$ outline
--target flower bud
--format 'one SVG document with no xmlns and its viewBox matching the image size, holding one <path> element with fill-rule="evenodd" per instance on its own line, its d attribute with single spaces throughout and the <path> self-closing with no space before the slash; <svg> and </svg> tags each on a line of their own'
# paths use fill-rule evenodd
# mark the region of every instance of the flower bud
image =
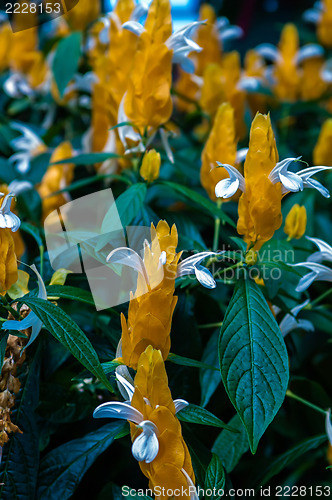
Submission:
<svg viewBox="0 0 332 500">
<path fill-rule="evenodd" d="M 145 153 L 142 164 L 140 170 L 140 174 L 143 178 L 145 180 L 150 183 L 157 179 L 159 177 L 160 167 L 161 161 L 160 154 L 156 152 L 157 151 L 153 149 Z"/>
<path fill-rule="evenodd" d="M 288 236 L 288 240 L 301 238 L 305 233 L 307 221 L 307 217 L 306 208 L 297 204 L 295 204 L 287 215 L 285 223 L 284 231 Z"/>
</svg>

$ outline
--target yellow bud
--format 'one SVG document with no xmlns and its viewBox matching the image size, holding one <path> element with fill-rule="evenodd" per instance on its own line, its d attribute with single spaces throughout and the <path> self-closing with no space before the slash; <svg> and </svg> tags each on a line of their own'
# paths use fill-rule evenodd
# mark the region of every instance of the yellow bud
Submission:
<svg viewBox="0 0 332 500">
<path fill-rule="evenodd" d="M 245 263 L 249 266 L 255 265 L 257 261 L 257 253 L 254 249 L 250 249 L 247 253 L 245 257 Z"/>
<path fill-rule="evenodd" d="M 285 222 L 284 232 L 288 235 L 288 240 L 291 240 L 293 238 L 297 239 L 301 238 L 304 234 L 306 229 L 307 220 L 307 216 L 306 207 L 295 204 L 290 211 L 287 216 Z"/>
<path fill-rule="evenodd" d="M 153 149 L 145 153 L 142 164 L 140 170 L 140 175 L 148 182 L 152 182 L 159 177 L 160 167 L 161 161 L 160 154 L 156 152 L 157 151 Z"/>
</svg>

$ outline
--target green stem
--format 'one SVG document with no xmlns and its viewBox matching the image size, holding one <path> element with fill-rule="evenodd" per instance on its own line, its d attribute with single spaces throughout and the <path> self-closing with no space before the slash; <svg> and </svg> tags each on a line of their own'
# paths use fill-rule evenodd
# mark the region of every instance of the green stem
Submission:
<svg viewBox="0 0 332 500">
<path fill-rule="evenodd" d="M 5 297 L 1 297 L 2 301 L 2 307 L 6 309 L 7 311 L 11 313 L 14 318 L 18 320 L 22 320 L 23 319 L 21 315 L 13 308 L 12 308 Z"/>
<path fill-rule="evenodd" d="M 40 274 L 43 279 L 44 260 L 44 245 L 40 245 L 39 247 L 40 255 Z"/>
<path fill-rule="evenodd" d="M 221 327 L 223 323 L 221 322 L 217 323 L 213 323 L 201 325 L 198 325 L 198 328 L 201 329 L 205 329 Z"/>
<path fill-rule="evenodd" d="M 215 253 L 218 249 L 219 243 L 219 239 L 220 227 L 221 221 L 219 217 L 216 217 L 215 220 L 214 236 L 213 243 L 213 250 Z"/>
<path fill-rule="evenodd" d="M 307 305 L 305 309 L 311 309 L 323 300 L 332 293 L 332 288 L 331 288 L 322 294 L 317 298 Z"/>
<path fill-rule="evenodd" d="M 287 390 L 286 395 L 287 396 L 300 402 L 309 407 L 326 416 L 326 411 L 325 411 L 321 408 L 298 396 L 291 391 L 289 390 Z"/>
</svg>

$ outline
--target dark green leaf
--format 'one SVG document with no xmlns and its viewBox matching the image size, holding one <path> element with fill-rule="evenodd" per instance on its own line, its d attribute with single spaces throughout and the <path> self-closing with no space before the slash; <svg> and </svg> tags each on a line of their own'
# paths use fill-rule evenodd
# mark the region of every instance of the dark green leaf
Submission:
<svg viewBox="0 0 332 500">
<path fill-rule="evenodd" d="M 9 331 L 8 331 L 3 332 L 2 330 L 2 336 L 0 342 L 0 366 L 2 367 L 6 349 L 7 345 L 8 335 L 9 337 Z"/>
<path fill-rule="evenodd" d="M 283 338 L 278 325 L 267 304 L 265 299 L 256 283 L 249 279 L 245 279 L 238 282 L 227 310 L 221 330 L 219 344 L 219 358 L 221 370 L 221 376 L 228 395 L 246 428 L 248 433 L 251 450 L 255 453 L 260 439 L 278 411 L 284 399 L 287 387 L 289 373 L 287 352 Z"/>
<path fill-rule="evenodd" d="M 29 298 L 24 300 L 24 303 L 29 306 L 34 313 L 41 319 L 45 328 L 60 342 L 65 346 L 80 363 L 100 380 L 112 392 L 112 388 L 106 377 L 96 353 L 92 345 L 81 329 L 77 325 L 61 308 L 56 306 L 50 302 L 37 298 Z"/>
<path fill-rule="evenodd" d="M 104 218 L 102 225 L 101 232 L 108 232 L 109 228 L 113 226 L 114 217 L 117 211 L 120 217 L 123 227 L 129 226 L 143 205 L 147 189 L 146 184 L 142 183 L 137 183 L 126 190 L 116 199 L 116 203 L 111 206 Z"/>
<path fill-rule="evenodd" d="M 202 358 L 202 363 L 207 365 L 201 370 L 200 374 L 201 396 L 201 406 L 205 407 L 221 381 L 220 373 L 219 369 L 219 365 L 218 348 L 217 350 L 219 332 L 217 329 L 212 335 L 209 341 L 204 350 Z"/>
<path fill-rule="evenodd" d="M 92 294 L 90 292 L 80 288 L 70 286 L 60 285 L 52 285 L 46 287 L 48 297 L 58 297 L 66 299 L 71 299 L 71 300 L 89 304 L 94 306 L 95 304 Z"/>
<path fill-rule="evenodd" d="M 204 425 L 208 425 L 216 427 L 228 429 L 229 431 L 238 432 L 237 430 L 229 426 L 223 422 L 217 417 L 210 412 L 205 409 L 193 404 L 190 404 L 184 408 L 177 413 L 179 420 L 186 422 L 194 423 Z"/>
<path fill-rule="evenodd" d="M 73 78 L 78 68 L 81 52 L 82 34 L 79 32 L 74 32 L 60 41 L 56 49 L 52 65 L 53 75 L 59 91 L 60 97 L 62 98 L 67 85 Z"/>
<path fill-rule="evenodd" d="M 304 453 L 314 450 L 324 443 L 327 443 L 327 436 L 324 434 L 308 439 L 293 447 L 287 451 L 271 462 L 266 469 L 265 469 L 257 482 L 257 486 L 262 486 L 266 484 L 270 479 L 281 472 L 285 468 L 297 459 L 302 458 Z"/>
<path fill-rule="evenodd" d="M 216 454 L 213 454 L 211 461 L 206 471 L 205 480 L 205 490 L 210 489 L 216 493 L 208 497 L 213 499 L 218 500 L 225 495 L 223 491 L 225 486 L 225 472 L 222 464 L 219 458 Z"/>
<path fill-rule="evenodd" d="M 211 370 L 219 371 L 219 368 L 217 368 L 209 364 L 204 363 L 200 361 L 181 356 L 175 354 L 169 353 L 168 357 L 167 359 L 175 364 L 177 364 L 183 366 L 189 366 L 199 368 L 203 368 Z M 219 372 L 218 374 L 219 377 Z"/>
<path fill-rule="evenodd" d="M 95 431 L 88 434 L 82 438 L 73 440 L 50 451 L 41 462 L 38 484 L 37 496 L 39 500 L 51 500 L 58 499 L 67 500 L 71 497 L 86 472 L 100 454 L 104 452 L 111 444 L 119 433 L 126 426 L 126 422 L 121 421 L 117 421 L 108 424 Z"/>
<path fill-rule="evenodd" d="M 56 162 L 52 163 L 52 165 L 61 164 L 68 164 L 68 163 L 76 165 L 91 165 L 104 162 L 105 161 L 112 158 L 121 158 L 121 156 L 114 153 L 88 153 L 84 154 L 80 154 L 74 157 L 66 159 Z"/>
<path fill-rule="evenodd" d="M 225 429 L 221 432 L 212 446 L 212 450 L 221 460 L 227 472 L 230 473 L 235 468 L 243 454 L 249 450 L 248 436 L 245 428 L 238 415 L 236 414 L 228 423 L 229 426 L 238 430 L 238 434 Z"/>
<path fill-rule="evenodd" d="M 43 246 L 43 241 L 41 237 L 39 228 L 38 228 L 35 226 L 26 222 L 22 222 L 20 228 L 23 232 L 25 232 L 30 235 L 34 238 L 38 246 L 39 247 Z"/>
</svg>

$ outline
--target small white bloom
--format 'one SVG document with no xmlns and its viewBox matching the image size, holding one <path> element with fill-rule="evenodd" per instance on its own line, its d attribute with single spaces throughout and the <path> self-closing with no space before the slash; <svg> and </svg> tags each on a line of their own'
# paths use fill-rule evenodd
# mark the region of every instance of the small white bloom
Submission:
<svg viewBox="0 0 332 500">
<path fill-rule="evenodd" d="M 274 184 L 281 181 L 282 187 L 282 193 L 285 194 L 289 192 L 296 192 L 301 191 L 305 188 L 313 188 L 319 191 L 324 197 L 328 198 L 330 195 L 328 190 L 320 183 L 316 180 L 311 178 L 314 175 L 324 170 L 330 170 L 332 167 L 320 166 L 309 167 L 297 172 L 289 172 L 288 169 L 291 163 L 300 161 L 301 157 L 296 158 L 287 158 L 277 163 L 275 167 L 272 170 L 269 176 L 270 181 Z"/>
<path fill-rule="evenodd" d="M 0 209 L 0 228 L 8 228 L 12 230 L 12 232 L 16 232 L 19 228 L 21 223 L 20 219 L 10 210 L 12 199 L 16 195 L 11 192 L 3 198 L 2 203 Z M 4 196 L 2 192 L 0 195 Z"/>
<path fill-rule="evenodd" d="M 12 123 L 11 126 L 14 129 L 22 133 L 22 136 L 16 138 L 11 141 L 10 144 L 14 150 L 19 151 L 15 154 L 9 158 L 10 163 L 14 164 L 16 169 L 22 174 L 26 174 L 30 167 L 30 163 L 31 159 L 35 153 L 40 148 L 44 146 L 44 145 L 40 138 L 30 129 L 24 125 L 17 123 Z"/>
<path fill-rule="evenodd" d="M 224 164 L 217 162 L 218 166 L 225 168 L 229 175 L 229 178 L 226 178 L 219 181 L 215 187 L 215 193 L 217 197 L 224 198 L 229 198 L 233 196 L 239 188 L 243 192 L 245 192 L 245 179 L 241 173 L 234 167 L 228 164 Z"/>
<path fill-rule="evenodd" d="M 322 240 L 315 238 L 306 237 L 311 241 L 315 243 L 319 250 L 318 252 L 314 252 L 305 262 L 293 264 L 294 267 L 305 267 L 311 271 L 301 278 L 295 291 L 301 292 L 305 290 L 315 281 L 325 281 L 332 282 L 332 269 L 320 263 L 324 261 L 328 261 L 332 262 L 332 247 Z"/>
<path fill-rule="evenodd" d="M 324 57 L 324 51 L 323 47 L 317 44 L 308 44 L 299 49 L 299 50 L 296 55 L 296 63 L 299 64 L 308 59 L 316 58 L 316 57 L 320 58 Z"/>
<path fill-rule="evenodd" d="M 142 429 L 142 433 L 134 440 L 132 447 L 132 453 L 134 457 L 137 461 L 143 461 L 146 463 L 151 463 L 156 457 L 158 453 L 159 449 L 159 443 L 157 435 L 159 434 L 158 428 L 153 422 L 149 421 L 142 421 L 137 427 Z"/>
<path fill-rule="evenodd" d="M 199 264 L 201 261 L 208 257 L 213 256 L 220 255 L 225 252 L 214 252 L 206 251 L 194 255 L 184 260 L 178 265 L 176 277 L 195 274 L 197 279 L 203 286 L 207 288 L 212 289 L 216 287 L 216 283 L 210 271 Z"/>
<path fill-rule="evenodd" d="M 185 71 L 192 73 L 194 70 L 194 63 L 188 58 L 189 52 L 199 52 L 203 49 L 199 45 L 190 38 L 199 25 L 204 24 L 204 21 L 196 21 L 189 24 L 174 33 L 166 40 L 165 44 L 169 49 L 173 51 L 173 63 L 179 63 Z M 123 28 L 132 32 L 139 37 L 145 30 L 144 26 L 136 20 L 131 20 L 123 24 Z"/>
<path fill-rule="evenodd" d="M 297 316 L 300 311 L 307 306 L 310 301 L 309 299 L 303 303 L 297 306 L 292 309 L 290 314 L 286 314 L 282 320 L 279 325 L 282 335 L 285 337 L 287 334 L 296 329 L 301 329 L 307 331 L 314 331 L 314 326 L 309 320 L 301 319 L 297 319 Z"/>
</svg>

